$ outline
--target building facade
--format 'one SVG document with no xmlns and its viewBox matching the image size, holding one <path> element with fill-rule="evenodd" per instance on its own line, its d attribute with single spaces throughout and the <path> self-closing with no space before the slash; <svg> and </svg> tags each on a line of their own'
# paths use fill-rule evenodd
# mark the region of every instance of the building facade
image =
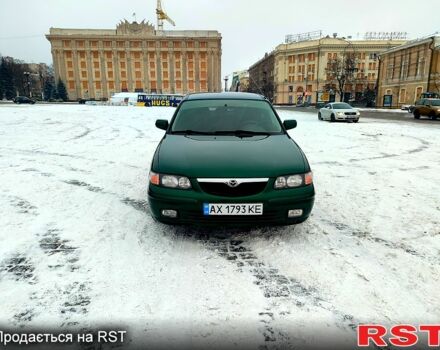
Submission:
<svg viewBox="0 0 440 350">
<path fill-rule="evenodd" d="M 60 79 L 65 83 L 70 99 L 108 99 L 113 93 L 125 91 L 134 92 L 181 94 L 196 92 L 214 92 L 221 91 L 221 34 L 216 31 L 156 31 L 153 25 L 142 21 L 141 23 L 124 21 L 118 24 L 116 30 L 72 29 L 50 28 L 50 32 L 46 37 L 50 41 L 56 80 Z"/>
<path fill-rule="evenodd" d="M 233 73 L 232 75 L 232 79 L 231 86 L 230 85 L 229 91 L 242 92 L 248 92 L 249 88 L 249 73 L 246 69 L 242 71 L 238 71 Z"/>
<path fill-rule="evenodd" d="M 337 93 L 338 83 L 329 71 L 329 63 L 351 54 L 354 58 L 355 64 L 351 79 L 347 80 L 342 92 L 342 99 L 347 101 L 360 100 L 367 89 L 375 90 L 379 66 L 378 57 L 380 53 L 395 46 L 402 45 L 406 41 L 398 40 L 354 40 L 327 36 L 319 39 L 288 43 L 278 45 L 269 56 L 273 56 L 273 68 L 267 68 L 263 69 L 269 74 L 273 73 L 274 94 L 273 99 L 276 104 L 286 104 L 315 103 L 339 100 L 341 96 Z M 258 82 L 251 72 L 261 70 L 260 66 L 266 63 L 264 59 L 251 66 L 250 71 L 251 85 L 253 80 Z"/>
<path fill-rule="evenodd" d="M 274 102 L 275 88 L 275 73 L 274 69 L 275 67 L 274 52 L 266 53 L 264 57 L 254 64 L 249 68 L 249 91 L 260 94 L 265 96 L 272 102 Z"/>
<path fill-rule="evenodd" d="M 406 104 L 413 104 L 425 92 L 440 93 L 440 36 L 431 36 L 425 38 L 414 40 L 403 45 L 387 51 L 381 54 L 379 59 L 380 65 L 379 69 L 378 94 L 377 105 L 381 107 L 397 107 Z"/>
</svg>

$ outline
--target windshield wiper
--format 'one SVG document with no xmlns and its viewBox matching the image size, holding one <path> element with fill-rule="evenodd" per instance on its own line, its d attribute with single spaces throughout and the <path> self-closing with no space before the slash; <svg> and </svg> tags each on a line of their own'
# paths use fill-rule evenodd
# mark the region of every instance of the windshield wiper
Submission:
<svg viewBox="0 0 440 350">
<path fill-rule="evenodd" d="M 254 136 L 263 135 L 267 136 L 272 134 L 269 132 L 252 131 L 248 130 L 230 130 L 228 131 L 217 131 L 213 132 L 213 134 L 218 135 L 233 135 L 239 137 L 250 137 Z"/>
<path fill-rule="evenodd" d="M 180 130 L 176 131 L 173 131 L 170 133 L 174 134 L 191 135 L 212 135 L 215 133 L 209 132 L 200 131 L 192 130 Z"/>
</svg>

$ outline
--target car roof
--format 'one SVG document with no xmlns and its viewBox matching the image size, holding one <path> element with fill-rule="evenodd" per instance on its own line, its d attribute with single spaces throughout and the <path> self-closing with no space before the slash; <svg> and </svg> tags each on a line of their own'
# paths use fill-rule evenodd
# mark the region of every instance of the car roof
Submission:
<svg viewBox="0 0 440 350">
<path fill-rule="evenodd" d="M 219 93 L 197 93 L 186 95 L 183 100 L 203 100 L 222 99 L 226 99 L 249 100 L 267 100 L 264 96 L 258 94 L 241 92 L 223 92 Z"/>
</svg>

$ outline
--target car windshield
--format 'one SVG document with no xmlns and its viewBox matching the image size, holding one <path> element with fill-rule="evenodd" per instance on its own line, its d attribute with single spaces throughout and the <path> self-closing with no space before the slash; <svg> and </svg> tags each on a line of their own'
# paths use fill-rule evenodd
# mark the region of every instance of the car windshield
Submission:
<svg viewBox="0 0 440 350">
<path fill-rule="evenodd" d="M 333 105 L 333 109 L 352 109 L 352 106 L 348 105 L 350 104 L 344 103 L 334 103 Z"/>
<path fill-rule="evenodd" d="M 428 105 L 435 106 L 440 106 L 440 99 L 436 99 L 434 100 L 428 100 L 427 103 Z"/>
<path fill-rule="evenodd" d="M 213 99 L 211 100 L 191 100 L 183 102 L 178 111 L 171 128 L 171 133 L 216 134 L 281 134 L 283 130 L 278 119 L 267 101 L 251 100 Z"/>
</svg>

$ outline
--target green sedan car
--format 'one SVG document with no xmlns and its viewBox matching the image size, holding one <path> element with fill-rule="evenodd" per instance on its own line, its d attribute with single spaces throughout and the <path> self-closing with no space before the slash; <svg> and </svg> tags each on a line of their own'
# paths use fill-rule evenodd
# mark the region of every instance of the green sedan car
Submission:
<svg viewBox="0 0 440 350">
<path fill-rule="evenodd" d="M 260 95 L 247 93 L 203 93 L 189 95 L 184 98 L 174 114 L 170 122 L 166 120 L 156 120 L 156 127 L 167 131 L 158 146 L 153 158 L 149 178 L 148 198 L 152 214 L 158 221 L 171 224 L 207 224 L 284 225 L 301 223 L 309 217 L 313 206 L 315 194 L 311 169 L 306 157 L 302 150 L 288 134 L 286 130 L 295 128 L 297 124 L 295 120 L 286 120 L 282 122 L 270 102 Z"/>
</svg>

